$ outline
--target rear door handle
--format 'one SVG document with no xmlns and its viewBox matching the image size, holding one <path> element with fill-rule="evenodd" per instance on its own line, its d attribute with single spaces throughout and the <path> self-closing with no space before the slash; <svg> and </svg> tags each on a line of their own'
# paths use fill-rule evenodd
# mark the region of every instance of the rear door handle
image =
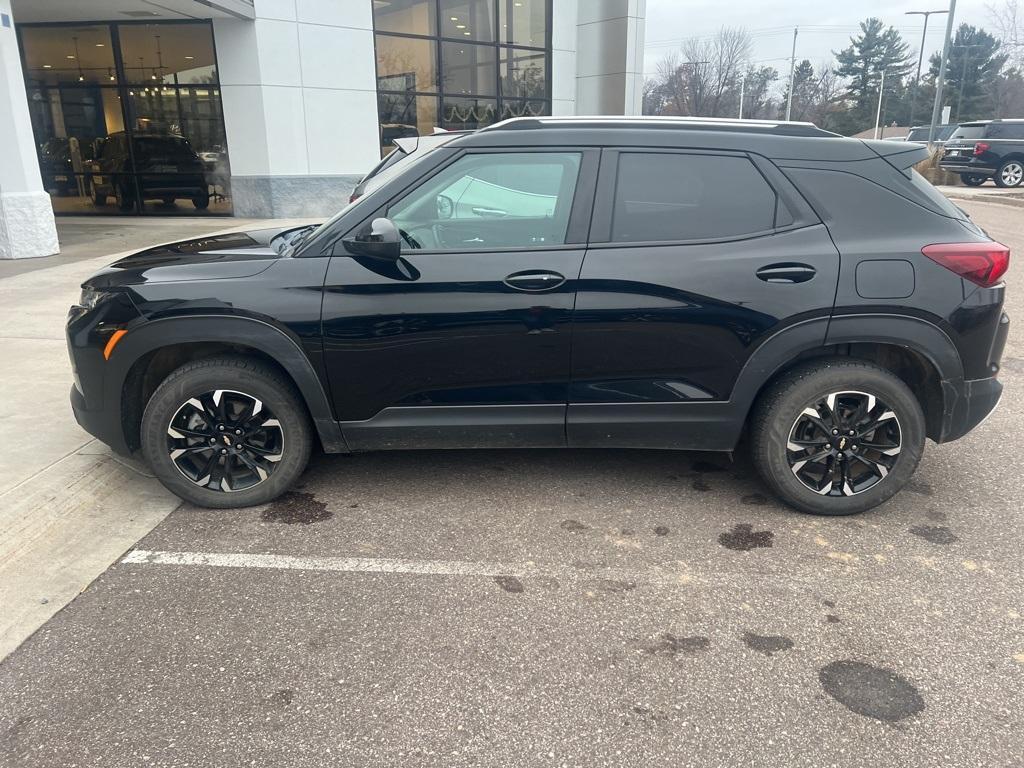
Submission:
<svg viewBox="0 0 1024 768">
<path fill-rule="evenodd" d="M 540 292 L 554 289 L 565 283 L 566 278 L 558 272 L 531 270 L 510 274 L 503 280 L 506 285 L 517 290 L 529 292 Z"/>
<path fill-rule="evenodd" d="M 757 277 L 766 282 L 781 283 L 801 283 L 811 280 L 816 274 L 815 268 L 809 265 L 800 263 L 778 263 L 765 266 L 756 271 Z"/>
</svg>

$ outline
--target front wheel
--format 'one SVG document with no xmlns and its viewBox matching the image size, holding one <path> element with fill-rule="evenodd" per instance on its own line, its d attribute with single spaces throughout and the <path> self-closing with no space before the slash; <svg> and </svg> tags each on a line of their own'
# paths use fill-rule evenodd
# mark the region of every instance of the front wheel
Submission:
<svg viewBox="0 0 1024 768">
<path fill-rule="evenodd" d="M 204 210 L 209 207 L 210 199 L 210 195 L 207 193 L 203 194 L 199 194 L 191 199 L 195 208 L 199 210 Z"/>
<path fill-rule="evenodd" d="M 962 174 L 960 178 L 966 186 L 977 187 L 983 185 L 986 180 L 985 176 L 977 174 Z"/>
<path fill-rule="evenodd" d="M 1007 188 L 1020 186 L 1024 179 L 1024 163 L 1018 160 L 1009 160 L 1000 166 L 995 176 L 995 181 L 996 185 L 1003 188 Z"/>
<path fill-rule="evenodd" d="M 925 418 L 918 402 L 905 383 L 888 371 L 868 362 L 843 359 L 810 362 L 791 371 L 773 384 L 756 405 L 751 426 L 753 460 L 766 484 L 787 504 L 806 513 L 825 515 L 850 515 L 870 509 L 891 498 L 908 482 L 922 456 L 925 433 Z"/>
<path fill-rule="evenodd" d="M 311 452 L 312 434 L 308 415 L 293 386 L 278 372 L 258 361 L 240 357 L 215 357 L 187 363 L 170 374 L 155 391 L 146 406 L 141 425 L 142 450 L 155 475 L 173 494 L 202 507 L 233 508 L 267 503 L 285 492 L 303 472 Z"/>
</svg>

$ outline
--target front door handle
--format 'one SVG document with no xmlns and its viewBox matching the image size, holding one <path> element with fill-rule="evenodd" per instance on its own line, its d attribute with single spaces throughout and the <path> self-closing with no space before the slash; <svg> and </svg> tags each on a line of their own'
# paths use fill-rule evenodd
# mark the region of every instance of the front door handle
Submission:
<svg viewBox="0 0 1024 768">
<path fill-rule="evenodd" d="M 503 280 L 506 285 L 516 290 L 531 292 L 539 292 L 551 290 L 560 286 L 567 280 L 564 276 L 556 272 L 531 270 L 510 274 Z"/>
<path fill-rule="evenodd" d="M 764 281 L 774 283 L 801 283 L 811 280 L 816 274 L 815 268 L 809 265 L 800 263 L 778 263 L 765 266 L 756 271 L 756 276 Z"/>
</svg>

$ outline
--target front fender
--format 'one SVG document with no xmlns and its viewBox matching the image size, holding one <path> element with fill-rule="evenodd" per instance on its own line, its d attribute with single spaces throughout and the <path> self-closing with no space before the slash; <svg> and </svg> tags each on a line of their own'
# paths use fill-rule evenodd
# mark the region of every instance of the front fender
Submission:
<svg viewBox="0 0 1024 768">
<path fill-rule="evenodd" d="M 141 322 L 130 329 L 116 347 L 105 367 L 104 376 L 104 410 L 120 413 L 124 383 L 132 368 L 144 355 L 164 347 L 187 343 L 215 342 L 251 347 L 273 359 L 293 380 L 309 411 L 326 452 L 343 452 L 347 450 L 343 437 L 332 412 L 329 398 L 309 358 L 303 350 L 298 338 L 285 329 L 257 319 L 237 316 L 205 315 L 182 317 L 170 317 Z"/>
</svg>

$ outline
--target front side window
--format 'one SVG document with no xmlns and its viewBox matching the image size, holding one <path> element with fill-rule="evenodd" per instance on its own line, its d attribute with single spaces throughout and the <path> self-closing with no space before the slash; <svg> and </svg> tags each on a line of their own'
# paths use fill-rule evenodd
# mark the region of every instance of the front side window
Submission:
<svg viewBox="0 0 1024 768">
<path fill-rule="evenodd" d="M 736 237 L 772 230 L 775 221 L 776 195 L 752 162 L 745 157 L 659 153 L 624 153 L 620 155 L 614 203 L 611 238 L 613 242 L 669 242 Z"/>
<path fill-rule="evenodd" d="M 580 153 L 552 152 L 520 153 L 479 154 L 464 156 L 391 206 L 387 214 L 403 233 L 406 247 L 433 250 L 484 250 L 494 248 L 539 247 L 564 244 L 581 158 Z"/>
</svg>

